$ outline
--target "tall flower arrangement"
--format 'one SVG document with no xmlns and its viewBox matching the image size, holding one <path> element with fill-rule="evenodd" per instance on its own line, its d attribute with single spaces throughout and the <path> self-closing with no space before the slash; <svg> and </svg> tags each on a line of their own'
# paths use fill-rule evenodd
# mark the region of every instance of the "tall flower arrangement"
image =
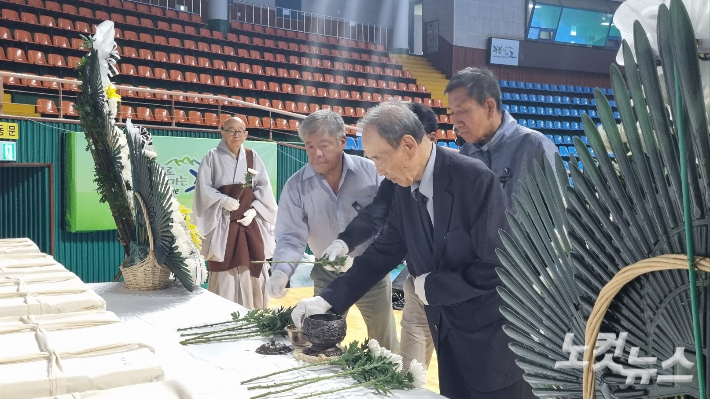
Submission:
<svg viewBox="0 0 710 399">
<path fill-rule="evenodd" d="M 116 63 L 119 58 L 114 40 L 114 28 L 112 21 L 105 21 L 97 27 L 96 35 L 84 39 L 89 53 L 78 66 L 82 84 L 82 92 L 78 101 L 78 110 L 91 152 L 95 162 L 96 182 L 102 202 L 108 202 L 117 225 L 119 238 L 127 257 L 121 266 L 128 269 L 146 259 L 149 252 L 148 227 L 153 238 L 154 254 L 158 264 L 167 267 L 180 282 L 189 290 L 204 282 L 207 274 L 204 260 L 199 252 L 201 234 L 189 226 L 189 212 L 178 203 L 163 169 L 157 162 L 149 132 L 127 121 L 127 134 L 114 125 L 120 98 L 110 78 L 117 73 Z M 141 208 L 134 205 L 134 192 L 139 194 L 144 202 L 147 215 L 146 221 Z"/>
</svg>

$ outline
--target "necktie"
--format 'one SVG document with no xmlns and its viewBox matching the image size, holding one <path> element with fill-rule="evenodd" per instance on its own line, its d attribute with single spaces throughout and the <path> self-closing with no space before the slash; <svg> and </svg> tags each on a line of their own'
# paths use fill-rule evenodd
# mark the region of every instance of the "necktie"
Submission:
<svg viewBox="0 0 710 399">
<path fill-rule="evenodd" d="M 430 241 L 433 234 L 433 225 L 426 206 L 428 198 L 424 195 L 420 193 L 419 189 L 415 189 L 414 194 L 419 212 L 420 217 L 424 230 L 427 234 Z"/>
</svg>

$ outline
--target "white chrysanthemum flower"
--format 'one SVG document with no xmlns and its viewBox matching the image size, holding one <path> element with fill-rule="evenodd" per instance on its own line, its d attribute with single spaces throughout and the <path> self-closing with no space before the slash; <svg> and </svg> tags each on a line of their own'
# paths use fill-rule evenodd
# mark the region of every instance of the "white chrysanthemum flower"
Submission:
<svg viewBox="0 0 710 399">
<path fill-rule="evenodd" d="M 413 358 L 407 371 L 408 373 L 412 374 L 413 380 L 413 384 L 415 388 L 422 388 L 426 386 L 427 380 L 426 371 L 422 364 Z"/>
<path fill-rule="evenodd" d="M 247 171 L 249 174 L 256 176 L 259 172 L 257 170 L 250 168 L 248 168 Z"/>
<path fill-rule="evenodd" d="M 170 200 L 170 209 L 172 213 L 173 219 L 174 220 L 181 220 L 182 218 L 180 211 L 180 205 L 178 201 L 177 201 L 175 197 L 171 197 Z"/>
<path fill-rule="evenodd" d="M 370 339 L 368 343 L 368 347 L 370 351 L 373 356 L 381 356 L 383 352 L 383 348 L 379 345 L 379 342 L 375 339 Z"/>
<path fill-rule="evenodd" d="M 108 106 L 108 111 L 109 117 L 113 119 L 114 118 L 116 117 L 118 108 L 117 109 L 118 103 L 117 99 L 113 98 L 111 98 L 107 100 Z"/>
<path fill-rule="evenodd" d="M 401 372 L 403 368 L 403 358 L 402 356 L 397 354 L 392 353 L 389 357 L 390 361 L 397 366 L 395 368 L 397 372 Z"/>
</svg>

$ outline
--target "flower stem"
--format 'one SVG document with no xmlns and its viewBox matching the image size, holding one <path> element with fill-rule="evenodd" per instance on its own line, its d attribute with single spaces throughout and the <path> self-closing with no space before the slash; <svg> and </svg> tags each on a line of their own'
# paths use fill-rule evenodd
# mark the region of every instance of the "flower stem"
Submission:
<svg viewBox="0 0 710 399">
<path fill-rule="evenodd" d="M 248 325 L 236 326 L 218 330 L 214 330 L 206 332 L 201 332 L 187 333 L 181 334 L 182 337 L 206 335 L 218 333 L 229 331 L 235 331 L 256 328 L 253 324 L 246 324 Z"/>
<path fill-rule="evenodd" d="M 236 335 L 231 336 L 227 336 L 223 338 L 213 339 L 200 339 L 202 340 L 194 339 L 190 339 L 179 342 L 183 345 L 201 344 L 215 342 L 230 341 L 254 337 L 265 336 L 261 332 L 256 334 Z"/>
<path fill-rule="evenodd" d="M 318 381 L 303 382 L 299 381 L 294 382 L 299 384 L 298 385 L 294 385 L 277 391 L 269 391 L 258 395 L 251 398 L 252 399 L 260 398 L 272 395 L 289 391 L 300 387 L 311 384 Z M 254 387 L 250 387 L 247 389 L 254 389 Z"/>
<path fill-rule="evenodd" d="M 329 361 L 326 361 L 317 363 L 313 363 L 288 369 L 275 372 L 242 381 L 241 380 L 241 384 L 245 384 L 262 379 L 270 377 L 275 375 L 287 373 L 293 371 L 311 367 L 319 366 L 324 365 L 329 365 L 333 363 L 333 359 Z"/>
<path fill-rule="evenodd" d="M 231 320 L 229 321 L 211 324 L 207 324 L 198 326 L 195 326 L 183 328 L 178 328 L 177 331 L 184 331 L 203 328 L 210 327 L 227 324 L 235 322 L 233 321 L 235 320 Z"/>
<path fill-rule="evenodd" d="M 297 384 L 304 383 L 312 383 L 324 380 L 329 379 L 345 376 L 356 373 L 367 368 L 363 368 L 345 372 L 343 372 L 326 376 L 316 377 L 294 381 L 288 381 L 274 384 L 253 386 L 248 387 L 249 390 L 258 389 L 266 389 L 273 388 L 281 386 Z"/>
</svg>

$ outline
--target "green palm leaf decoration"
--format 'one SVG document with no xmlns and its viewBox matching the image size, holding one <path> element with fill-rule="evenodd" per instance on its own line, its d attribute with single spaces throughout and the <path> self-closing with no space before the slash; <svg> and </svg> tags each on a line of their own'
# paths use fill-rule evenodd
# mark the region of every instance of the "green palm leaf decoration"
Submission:
<svg viewBox="0 0 710 399">
<path fill-rule="evenodd" d="M 645 259 L 667 254 L 686 254 L 677 121 L 681 121 L 687 136 L 688 165 L 687 174 L 695 256 L 710 257 L 710 139 L 701 86 L 698 54 L 690 20 L 681 0 L 672 0 L 670 8 L 660 5 L 658 27 L 659 47 L 663 76 L 660 77 L 646 33 L 638 21 L 634 27 L 634 52 L 623 42 L 626 82 L 617 66 L 611 65 L 611 76 L 615 99 L 627 139 L 623 140 L 607 98 L 597 89 L 595 93 L 597 107 L 610 147 L 609 152 L 593 121 L 585 114 L 582 118 L 584 130 L 597 157 L 593 158 L 579 137 L 573 142 L 585 169 L 582 173 L 575 158 L 569 162 L 574 188 L 563 178 L 559 186 L 551 164 L 536 167 L 523 178 L 519 197 L 514 200 L 516 215 L 509 214 L 510 233 L 501 232 L 504 248 L 497 251 L 504 267 L 497 271 L 505 285 L 498 290 L 508 305 L 500 309 L 510 323 L 503 328 L 513 340 L 511 347 L 536 395 L 543 398 L 583 398 L 582 368 L 556 368 L 556 362 L 568 361 L 571 353 L 563 351 L 567 332 L 575 334 L 571 345 L 583 345 L 587 320 L 602 288 L 623 268 Z M 612 359 L 626 370 L 657 370 L 657 376 L 696 375 L 692 382 L 658 383 L 654 376 L 645 386 L 638 377 L 633 385 L 626 385 L 626 376 L 606 368 L 595 373 L 595 390 L 597 398 L 660 398 L 684 395 L 699 396 L 697 367 L 686 369 L 679 364 L 664 370 L 662 362 L 672 357 L 677 347 L 685 348 L 685 358 L 695 363 L 695 345 L 687 269 L 647 273 L 627 284 L 614 298 L 601 326 L 602 333 L 628 333 L 622 355 Z M 698 271 L 699 308 L 705 357 L 709 355 L 708 275 Z M 632 347 L 639 347 L 638 357 L 655 357 L 653 364 L 631 364 L 629 356 Z M 675 75 L 680 81 L 681 115 L 675 109 Z M 554 167 L 560 177 L 567 174 L 558 155 Z"/>
<path fill-rule="evenodd" d="M 159 264 L 167 266 L 185 288 L 191 291 L 204 280 L 204 262 L 192 240 L 180 212 L 178 203 L 173 194 L 173 190 L 162 166 L 157 163 L 154 157 L 146 156 L 144 140 L 141 135 L 130 133 L 128 140 L 133 176 L 134 191 L 142 196 L 145 204 L 153 238 L 155 255 Z M 138 235 L 137 245 L 133 248 L 137 255 L 134 262 L 144 259 L 149 242 L 145 230 L 147 225 L 141 213 L 136 212 L 138 223 L 142 230 Z"/>
</svg>

